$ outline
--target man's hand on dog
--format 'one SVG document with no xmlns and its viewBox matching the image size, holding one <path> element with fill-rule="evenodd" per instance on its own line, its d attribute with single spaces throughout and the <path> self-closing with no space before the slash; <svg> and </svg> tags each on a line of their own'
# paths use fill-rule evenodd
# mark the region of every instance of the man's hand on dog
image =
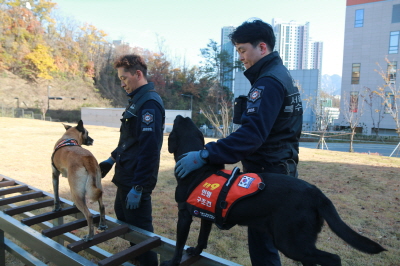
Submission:
<svg viewBox="0 0 400 266">
<path fill-rule="evenodd" d="M 194 151 L 186 153 L 183 156 L 176 164 L 175 169 L 175 173 L 179 178 L 183 178 L 185 177 L 191 172 L 200 168 L 207 163 L 206 159 L 208 156 L 208 151 L 206 150 L 202 150 L 200 151 Z"/>
<path fill-rule="evenodd" d="M 108 159 L 100 163 L 99 166 L 101 170 L 102 178 L 104 178 L 111 169 L 113 165 L 115 162 L 112 157 L 109 157 Z"/>
<path fill-rule="evenodd" d="M 137 189 L 134 187 L 133 187 L 128 194 L 126 200 L 126 208 L 129 209 L 137 209 L 139 206 L 142 193 L 142 190 Z M 137 185 L 136 187 L 138 187 Z"/>
</svg>

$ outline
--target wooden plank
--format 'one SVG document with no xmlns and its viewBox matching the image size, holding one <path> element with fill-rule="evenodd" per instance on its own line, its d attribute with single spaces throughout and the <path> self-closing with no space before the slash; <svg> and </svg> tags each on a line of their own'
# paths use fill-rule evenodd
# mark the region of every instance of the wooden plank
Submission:
<svg viewBox="0 0 400 266">
<path fill-rule="evenodd" d="M 44 195 L 42 191 L 38 191 L 31 193 L 27 193 L 25 194 L 7 198 L 1 199 L 0 200 L 0 206 L 1 206 L 18 202 L 36 198 L 41 197 Z"/>
<path fill-rule="evenodd" d="M 22 223 L 29 226 L 43 222 L 54 219 L 64 216 L 80 212 L 76 207 L 77 206 L 71 206 L 73 207 L 68 207 L 63 209 L 59 211 L 53 212 L 55 211 L 45 213 L 38 215 L 26 218 L 21 220 Z"/>
<path fill-rule="evenodd" d="M 119 265 L 126 261 L 130 259 L 132 259 L 148 251 L 161 245 L 161 240 L 158 236 L 154 236 L 133 246 L 127 249 L 115 254 L 112 256 L 98 262 L 98 266 L 114 266 Z"/>
<path fill-rule="evenodd" d="M 83 240 L 76 242 L 67 245 L 67 248 L 75 252 L 78 252 L 82 250 L 86 249 L 94 245 L 101 243 L 118 236 L 127 233 L 129 230 L 129 226 L 125 225 L 121 225 L 119 226 L 118 226 L 100 233 L 93 236 L 93 239 L 87 242 Z"/>
<path fill-rule="evenodd" d="M 0 183 L 0 187 L 12 186 L 15 185 L 15 181 L 1 181 Z"/>
<path fill-rule="evenodd" d="M 87 220 L 84 218 L 76 220 L 75 221 L 64 224 L 43 230 L 42 234 L 50 238 L 81 228 L 85 226 L 87 226 Z M 93 222 L 97 224 L 100 220 L 100 215 L 94 215 L 93 218 Z"/>
<path fill-rule="evenodd" d="M 5 189 L 0 190 L 0 196 L 1 196 L 5 195 L 19 192 L 23 192 L 29 190 L 28 186 L 26 185 L 22 185 L 24 186 L 16 186 L 11 188 Z"/>
<path fill-rule="evenodd" d="M 54 205 L 54 200 L 52 199 L 47 199 L 49 200 L 45 200 L 25 205 L 12 208 L 4 210 L 3 212 L 11 216 L 25 212 L 27 212 L 38 209 L 51 206 Z"/>
</svg>

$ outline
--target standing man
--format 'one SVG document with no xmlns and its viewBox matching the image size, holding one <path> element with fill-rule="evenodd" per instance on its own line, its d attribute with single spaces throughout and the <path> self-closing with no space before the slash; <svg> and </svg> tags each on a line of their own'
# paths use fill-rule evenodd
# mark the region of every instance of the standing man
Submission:
<svg viewBox="0 0 400 266">
<path fill-rule="evenodd" d="M 114 209 L 118 220 L 123 221 L 153 233 L 151 193 L 156 184 L 160 160 L 160 152 L 163 140 L 163 134 L 165 118 L 165 111 L 162 100 L 154 88 L 154 84 L 147 81 L 147 65 L 140 56 L 132 54 L 120 57 L 114 64 L 118 72 L 118 76 L 121 81 L 121 87 L 125 89 L 127 95 L 130 99 L 127 107 L 122 115 L 118 147 L 112 152 L 110 158 L 100 163 L 101 172 L 103 177 L 107 174 L 115 163 L 115 173 L 112 181 L 117 187 Z M 141 255 L 137 258 L 142 266 L 158 266 L 157 253 L 150 251 Z"/>
<path fill-rule="evenodd" d="M 294 85 L 291 75 L 283 64 L 278 52 L 273 52 L 275 44 L 275 37 L 272 26 L 260 20 L 245 22 L 234 31 L 230 36 L 232 42 L 235 46 L 240 58 L 247 70 L 243 73 L 252 85 L 247 97 L 245 108 L 240 113 L 241 127 L 227 137 L 205 145 L 205 150 L 190 152 L 176 164 L 176 174 L 182 178 L 192 171 L 199 168 L 207 163 L 214 164 L 230 164 L 241 161 L 245 172 L 251 172 L 260 173 L 265 172 L 286 174 L 294 177 L 298 176 L 297 169 L 299 146 L 299 139 L 301 134 L 303 110 L 299 91 Z M 266 233 L 253 228 L 248 228 L 248 236 L 249 250 L 252 266 L 262 266 L 281 265 L 279 254 L 270 236 Z"/>
</svg>

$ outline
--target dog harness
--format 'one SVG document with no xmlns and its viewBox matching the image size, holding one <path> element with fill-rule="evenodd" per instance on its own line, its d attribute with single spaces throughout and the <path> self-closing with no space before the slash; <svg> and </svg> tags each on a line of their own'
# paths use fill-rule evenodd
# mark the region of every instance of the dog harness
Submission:
<svg viewBox="0 0 400 266">
<path fill-rule="evenodd" d="M 54 164 L 53 159 L 56 151 L 61 148 L 63 147 L 70 146 L 80 146 L 77 140 L 70 138 L 71 139 L 66 139 L 62 141 L 56 146 L 54 150 L 51 158 L 52 166 L 59 171 Z"/>
<path fill-rule="evenodd" d="M 232 206 L 240 200 L 253 195 L 266 187 L 262 179 L 259 175 L 252 173 L 240 174 L 240 169 L 236 167 L 232 171 L 228 170 L 222 170 L 210 176 L 200 183 L 191 193 L 186 202 L 188 208 L 192 215 L 200 218 L 209 220 L 213 222 L 221 229 L 228 230 L 235 225 L 226 223 L 229 212 Z"/>
</svg>

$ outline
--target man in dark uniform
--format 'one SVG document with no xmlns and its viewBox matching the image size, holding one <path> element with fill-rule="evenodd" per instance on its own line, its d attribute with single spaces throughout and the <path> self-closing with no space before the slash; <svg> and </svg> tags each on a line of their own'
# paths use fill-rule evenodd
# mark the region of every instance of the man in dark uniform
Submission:
<svg viewBox="0 0 400 266">
<path fill-rule="evenodd" d="M 278 52 L 273 52 L 275 44 L 275 38 L 272 26 L 260 20 L 245 22 L 234 31 L 230 36 L 232 42 L 235 46 L 240 58 L 246 69 L 244 74 L 250 82 L 252 86 L 248 94 L 246 104 L 240 118 L 241 127 L 227 137 L 205 145 L 205 150 L 190 152 L 176 164 L 176 174 L 182 178 L 192 171 L 199 168 L 207 163 L 214 164 L 230 164 L 241 161 L 245 172 L 252 172 L 259 173 L 263 172 L 280 173 L 297 177 L 297 168 L 299 148 L 299 141 L 302 125 L 302 105 L 299 91 L 294 85 L 291 75 L 283 64 Z M 248 233 L 249 251 L 252 265 L 259 266 L 281 265 L 279 255 L 270 236 L 266 233 L 250 227 Z"/>
<path fill-rule="evenodd" d="M 115 163 L 115 173 L 112 181 L 117 187 L 114 209 L 118 220 L 123 221 L 153 233 L 151 194 L 156 184 L 160 160 L 160 152 L 162 144 L 165 119 L 165 111 L 162 100 L 155 90 L 153 82 L 147 82 L 147 66 L 140 56 L 133 54 L 120 57 L 114 64 L 123 87 L 130 99 L 121 120 L 120 135 L 118 146 L 111 154 L 110 158 L 100 163 L 103 178 L 107 174 Z M 159 265 L 156 252 L 149 251 L 138 257 L 141 266 L 154 266 Z"/>
</svg>

